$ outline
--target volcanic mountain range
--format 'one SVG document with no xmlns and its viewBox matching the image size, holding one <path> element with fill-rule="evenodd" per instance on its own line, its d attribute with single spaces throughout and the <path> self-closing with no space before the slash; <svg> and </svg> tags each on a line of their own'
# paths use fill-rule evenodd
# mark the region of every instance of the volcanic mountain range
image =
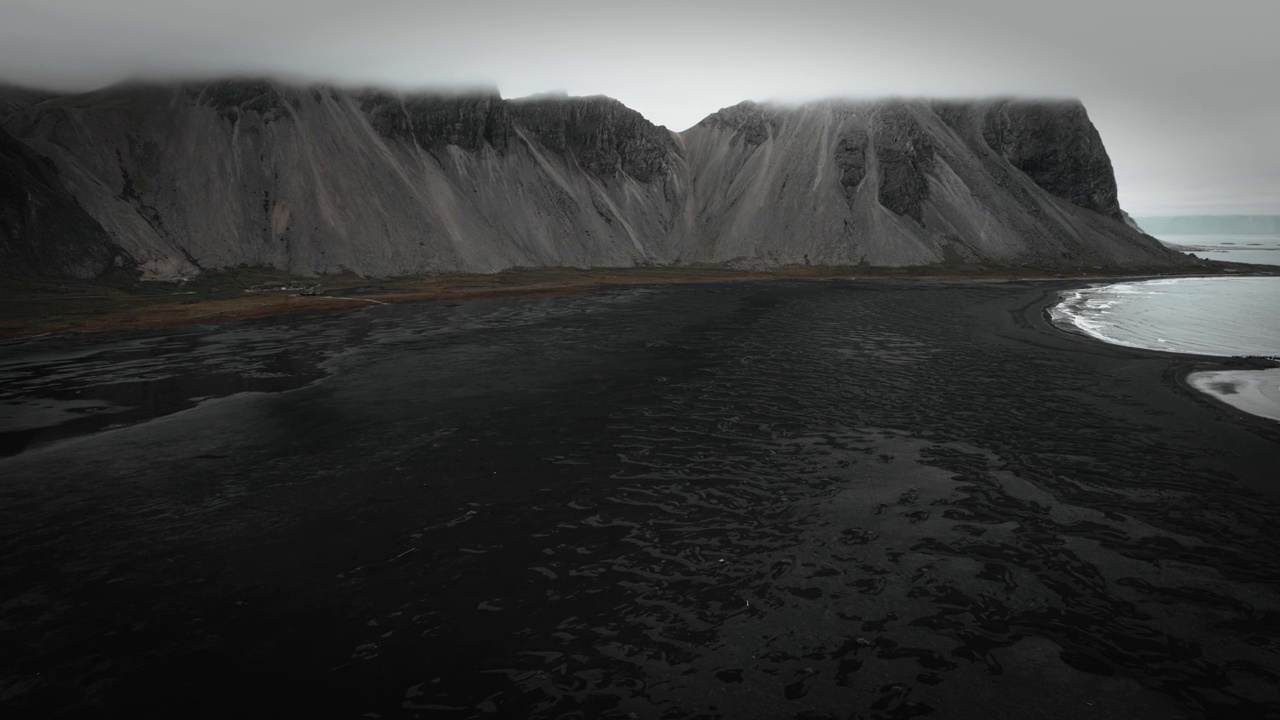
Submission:
<svg viewBox="0 0 1280 720">
<path fill-rule="evenodd" d="M 1080 102 L 1011 99 L 831 101 L 788 107 L 745 102 L 716 112 L 685 132 L 672 132 L 606 96 L 503 99 L 495 91 L 405 94 L 248 80 L 124 85 L 72 96 L 0 89 L 0 275 L 92 278 L 113 267 L 136 268 L 147 278 L 174 278 L 227 267 L 269 267 L 305 275 L 351 272 L 368 276 L 497 271 L 514 267 L 608 267 L 709 264 L 756 268 L 804 264 L 898 266 L 938 264 L 1064 268 L 1172 265 L 1185 260 L 1124 221 L 1111 164 L 1101 138 Z"/>
</svg>

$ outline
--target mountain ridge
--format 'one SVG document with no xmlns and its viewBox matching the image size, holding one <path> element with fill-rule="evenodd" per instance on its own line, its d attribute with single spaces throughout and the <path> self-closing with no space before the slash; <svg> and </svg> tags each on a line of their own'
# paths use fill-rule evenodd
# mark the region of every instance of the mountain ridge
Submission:
<svg viewBox="0 0 1280 720">
<path fill-rule="evenodd" d="M 831 100 L 788 108 L 749 102 L 722 109 L 682 133 L 671 132 L 612 98 L 552 96 L 504 99 L 495 91 L 393 93 L 242 79 L 194 83 L 138 84 L 8 105 L 0 126 L 31 152 L 49 159 L 64 190 L 105 233 L 103 261 L 77 267 L 71 274 L 90 274 L 124 262 L 149 277 L 169 278 L 240 265 L 272 267 L 301 274 L 350 272 L 373 276 L 442 272 L 492 272 L 513 267 L 714 264 L 755 267 L 807 264 L 921 265 L 954 262 L 1047 267 L 1176 264 L 1182 259 L 1122 222 L 1109 158 L 1082 105 L 1072 101 Z"/>
</svg>

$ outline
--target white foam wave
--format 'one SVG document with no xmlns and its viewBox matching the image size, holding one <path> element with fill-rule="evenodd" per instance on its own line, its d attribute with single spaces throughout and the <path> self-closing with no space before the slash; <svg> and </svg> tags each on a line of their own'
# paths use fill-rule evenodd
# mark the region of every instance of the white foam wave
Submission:
<svg viewBox="0 0 1280 720">
<path fill-rule="evenodd" d="M 1096 286 L 1063 292 L 1061 302 L 1049 310 L 1052 321 L 1058 325 L 1115 345 L 1169 352 L 1221 356 L 1247 355 L 1280 358 L 1280 278 L 1179 278 Z M 1198 372 L 1187 377 L 1193 387 L 1243 411 L 1280 421 L 1280 369 Z"/>
<path fill-rule="evenodd" d="M 1064 292 L 1061 301 L 1049 311 L 1055 324 L 1112 344 L 1170 352 L 1224 356 L 1250 355 L 1276 357 L 1280 353 L 1280 278 L 1256 277 L 1252 278 L 1179 278 L 1100 285 Z"/>
</svg>

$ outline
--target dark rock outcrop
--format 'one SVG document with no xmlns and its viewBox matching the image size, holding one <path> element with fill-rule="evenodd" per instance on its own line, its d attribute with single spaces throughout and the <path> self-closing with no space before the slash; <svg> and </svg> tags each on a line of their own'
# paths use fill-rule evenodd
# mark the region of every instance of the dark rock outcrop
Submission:
<svg viewBox="0 0 1280 720">
<path fill-rule="evenodd" d="M 876 158 L 880 169 L 879 203 L 897 214 L 910 217 L 918 223 L 923 223 L 923 203 L 929 196 L 929 173 L 933 170 L 934 148 L 926 133 L 904 105 L 889 105 L 876 115 L 873 125 Z"/>
<path fill-rule="evenodd" d="M 751 101 L 745 101 L 737 105 L 722 109 L 699 122 L 697 127 L 731 132 L 745 144 L 752 147 L 759 146 L 771 137 L 780 126 L 778 111 Z"/>
<path fill-rule="evenodd" d="M 487 145 L 500 149 L 506 149 L 509 128 L 504 101 L 496 93 L 479 95 L 447 95 L 427 94 L 401 97 L 377 91 L 359 99 L 360 108 L 369 116 L 370 123 L 385 137 L 415 142 L 426 148 L 440 149 L 451 145 L 469 150 L 477 150 Z"/>
<path fill-rule="evenodd" d="M 667 155 L 678 150 L 669 132 L 648 122 L 638 113 L 607 97 L 504 100 L 495 94 L 478 96 L 420 95 L 404 98 L 384 93 L 372 93 L 361 98 L 358 104 L 376 130 L 385 137 L 413 141 L 424 147 L 438 150 L 450 146 L 475 151 L 488 147 L 505 153 L 520 131 L 526 133 L 546 149 L 573 157 L 582 168 L 603 177 L 621 172 L 647 183 L 668 169 Z"/>
<path fill-rule="evenodd" d="M 1004 101 L 992 105 L 985 114 L 983 136 L 988 145 L 1047 192 L 1094 212 L 1121 220 L 1120 209 L 1112 166 L 1096 128 L 1092 125 L 1082 104 L 1075 102 L 1044 102 Z"/>
<path fill-rule="evenodd" d="M 582 168 L 599 176 L 610 176 L 620 171 L 646 184 L 671 169 L 668 157 L 679 150 L 670 132 L 662 127 L 653 125 L 640 114 L 617 101 L 606 97 L 583 98 L 545 98 L 510 101 L 508 105 L 512 125 L 528 131 L 546 149 L 573 156 Z"/>
<path fill-rule="evenodd" d="M 212 107 L 223 119 L 233 122 L 238 121 L 242 113 L 254 113 L 268 122 L 288 118 L 288 112 L 285 106 L 285 99 L 271 83 L 264 81 L 222 81 L 204 85 L 191 85 L 186 88 L 187 101 L 190 105 Z"/>
<path fill-rule="evenodd" d="M 14 85 L 0 82 L 0 117 L 24 110 L 29 107 L 52 97 L 56 97 L 57 93 Z"/>
<path fill-rule="evenodd" d="M 34 152 L 0 129 L 0 275 L 11 277 L 58 277 L 91 278 L 100 275 L 116 261 L 119 251 L 100 224 L 87 214 L 64 186 L 53 163 Z"/>
<path fill-rule="evenodd" d="M 850 200 L 856 195 L 857 189 L 866 176 L 866 163 L 867 137 L 864 131 L 855 131 L 842 136 L 837 143 L 833 159 L 840 174 L 839 183 Z"/>
</svg>

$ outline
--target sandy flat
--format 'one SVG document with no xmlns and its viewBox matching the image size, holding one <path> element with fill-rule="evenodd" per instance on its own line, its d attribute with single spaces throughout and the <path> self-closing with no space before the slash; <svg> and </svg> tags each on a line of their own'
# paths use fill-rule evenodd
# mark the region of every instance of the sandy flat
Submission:
<svg viewBox="0 0 1280 720">
<path fill-rule="evenodd" d="M 17 437 L 0 470 L 0 696 L 13 717 L 762 718 L 1146 719 L 1280 716 L 1279 486 L 1280 428 L 1238 417 L 1168 379 L 1207 361 L 1102 344 L 1049 326 L 1043 311 L 1069 283 L 838 281 L 675 284 L 605 288 L 591 294 L 452 300 L 189 329 L 55 337 L 10 344 L 5 389 L 39 413 L 94 399 L 128 407 L 132 425 L 99 427 L 66 410 L 67 423 Z"/>
</svg>

